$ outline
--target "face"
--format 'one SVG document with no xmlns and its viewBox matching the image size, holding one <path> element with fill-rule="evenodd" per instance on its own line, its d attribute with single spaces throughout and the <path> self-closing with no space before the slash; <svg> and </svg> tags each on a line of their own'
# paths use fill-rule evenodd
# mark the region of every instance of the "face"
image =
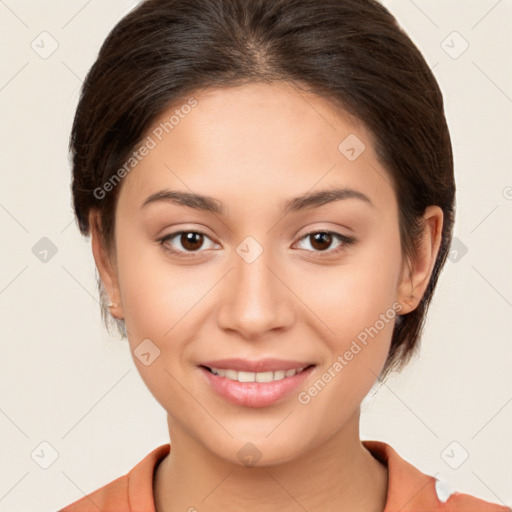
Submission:
<svg viewBox="0 0 512 512">
<path fill-rule="evenodd" d="M 183 432 L 213 454 L 241 465 L 249 441 L 263 464 L 291 461 L 355 424 L 361 402 L 374 383 L 385 362 L 397 314 L 410 311 L 405 295 L 412 289 L 400 247 L 397 201 L 388 174 L 377 160 L 369 133 L 355 120 L 335 109 L 326 100 L 300 92 L 290 85 L 252 84 L 229 89 L 213 89 L 192 95 L 197 102 L 190 108 L 177 105 L 165 112 L 146 133 L 147 152 L 123 180 L 116 211 L 116 266 L 99 269 L 111 299 L 121 305 L 111 313 L 125 320 L 134 361 L 150 391 L 167 412 L 172 440 Z M 248 363 L 277 358 L 274 367 L 237 367 L 232 358 Z M 228 376 L 216 376 L 204 367 L 229 368 Z M 207 196 L 208 200 L 174 197 L 169 192 Z M 305 368 L 294 376 L 284 376 L 279 370 Z M 232 379 L 267 380 L 277 378 L 275 382 L 236 382 Z M 330 191 L 330 195 L 295 199 Z M 427 276 L 431 260 L 422 265 Z M 169 117 L 178 112 L 170 130 Z"/>
</svg>

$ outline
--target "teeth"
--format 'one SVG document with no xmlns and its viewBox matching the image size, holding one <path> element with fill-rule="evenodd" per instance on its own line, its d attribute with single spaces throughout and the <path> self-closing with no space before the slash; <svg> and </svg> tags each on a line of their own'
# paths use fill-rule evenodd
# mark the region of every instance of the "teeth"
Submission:
<svg viewBox="0 0 512 512">
<path fill-rule="evenodd" d="M 221 369 L 215 368 L 210 368 L 211 372 L 216 375 L 227 378 L 231 380 L 236 380 L 243 383 L 250 382 L 270 382 L 284 379 L 286 377 L 291 377 L 298 373 L 302 372 L 304 368 L 302 367 L 297 369 L 272 371 L 256 373 L 252 372 Z"/>
</svg>

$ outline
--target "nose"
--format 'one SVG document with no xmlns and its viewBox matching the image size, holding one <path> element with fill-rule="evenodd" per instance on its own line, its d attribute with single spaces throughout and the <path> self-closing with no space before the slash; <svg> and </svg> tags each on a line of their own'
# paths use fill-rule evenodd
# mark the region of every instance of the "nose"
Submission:
<svg viewBox="0 0 512 512">
<path fill-rule="evenodd" d="M 220 306 L 218 310 L 218 323 L 220 328 L 237 332 L 246 339 L 256 339 L 264 336 L 266 332 L 279 329 L 284 331 L 291 326 L 295 319 L 295 295 L 286 284 L 286 276 L 280 270 L 280 265 L 274 260 L 269 257 L 270 251 L 264 251 L 253 261 L 247 260 L 235 253 L 233 259 L 234 267 L 225 278 L 221 289 Z"/>
</svg>

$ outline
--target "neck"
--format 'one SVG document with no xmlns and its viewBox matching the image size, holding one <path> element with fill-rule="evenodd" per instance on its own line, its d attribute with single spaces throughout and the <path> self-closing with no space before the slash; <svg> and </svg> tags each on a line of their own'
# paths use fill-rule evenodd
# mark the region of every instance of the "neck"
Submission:
<svg viewBox="0 0 512 512">
<path fill-rule="evenodd" d="M 227 512 L 243 510 L 247 512 L 266 511 L 295 512 L 300 509 L 312 511 L 335 512 L 345 511 L 356 512 L 382 512 L 385 506 L 387 491 L 387 468 L 373 457 L 361 443 L 359 437 L 359 410 L 343 429 L 322 444 L 296 458 L 282 464 L 265 466 L 244 466 L 218 457 L 176 425 L 170 425 L 171 453 L 158 465 L 155 476 L 154 487 L 156 512 L 166 512 L 204 510 L 211 512 Z"/>
</svg>

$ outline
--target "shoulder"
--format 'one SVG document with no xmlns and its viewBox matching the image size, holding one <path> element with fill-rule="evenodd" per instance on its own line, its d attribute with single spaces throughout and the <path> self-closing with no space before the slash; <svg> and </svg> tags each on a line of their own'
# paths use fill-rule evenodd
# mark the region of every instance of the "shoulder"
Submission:
<svg viewBox="0 0 512 512">
<path fill-rule="evenodd" d="M 59 510 L 59 512 L 84 512 L 93 509 L 98 509 L 104 512 L 116 512 L 122 510 L 127 511 L 131 510 L 128 499 L 128 475 L 124 475 L 111 482 L 67 506 Z"/>
<path fill-rule="evenodd" d="M 134 467 L 126 474 L 118 478 L 59 510 L 59 512 L 88 512 L 92 510 L 100 510 L 104 512 L 138 512 L 142 511 L 149 512 L 154 511 L 153 480 L 155 470 L 158 464 L 170 451 L 170 444 L 168 443 L 156 448 L 147 455 Z"/>
<path fill-rule="evenodd" d="M 493 503 L 465 494 L 454 491 L 449 496 L 441 510 L 448 512 L 511 512 L 512 510 L 510 507 L 497 504 L 498 503 Z M 439 483 L 439 489 L 445 484 Z"/>
<path fill-rule="evenodd" d="M 404 459 L 389 445 L 383 442 L 370 440 L 361 442 L 375 458 L 388 467 L 388 489 L 387 500 L 384 512 L 504 512 L 512 512 L 511 508 L 506 506 L 488 502 L 476 497 L 457 492 L 441 481 L 423 473 Z"/>
</svg>

